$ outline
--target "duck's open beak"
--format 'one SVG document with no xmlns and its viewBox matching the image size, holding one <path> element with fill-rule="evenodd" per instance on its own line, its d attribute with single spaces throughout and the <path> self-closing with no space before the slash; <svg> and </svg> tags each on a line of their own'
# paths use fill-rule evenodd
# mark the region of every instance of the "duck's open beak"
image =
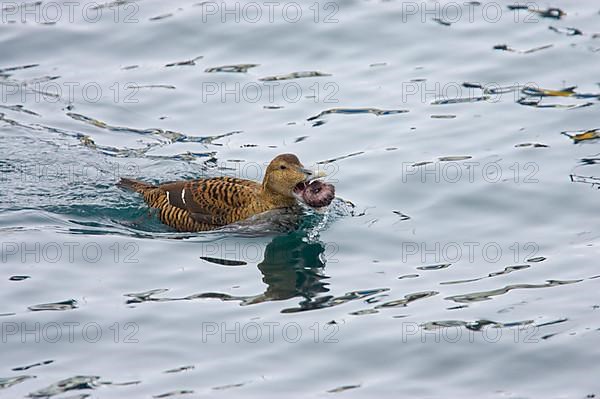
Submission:
<svg viewBox="0 0 600 399">
<path fill-rule="evenodd" d="M 300 182 L 294 187 L 293 192 L 294 197 L 301 202 L 306 203 L 306 202 L 302 195 L 304 191 L 308 188 L 312 181 L 322 177 L 326 176 L 325 172 L 317 170 L 313 170 L 307 169 L 303 167 L 299 167 L 298 170 L 303 173 L 305 178 L 304 181 Z"/>
<path fill-rule="evenodd" d="M 312 170 L 301 167 L 300 171 L 306 175 L 306 181 L 311 181 L 326 176 L 326 172 L 319 170 Z"/>
</svg>

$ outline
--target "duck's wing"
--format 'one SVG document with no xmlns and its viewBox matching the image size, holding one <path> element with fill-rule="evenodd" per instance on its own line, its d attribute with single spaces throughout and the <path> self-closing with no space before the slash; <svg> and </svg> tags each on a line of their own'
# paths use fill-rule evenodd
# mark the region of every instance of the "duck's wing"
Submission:
<svg viewBox="0 0 600 399">
<path fill-rule="evenodd" d="M 189 181 L 182 181 L 164 184 L 158 187 L 167 195 L 168 204 L 174 207 L 186 210 L 196 222 L 214 225 L 225 225 L 241 219 L 256 200 L 261 188 L 260 184 L 253 181 L 228 177 L 201 179 Z"/>
</svg>

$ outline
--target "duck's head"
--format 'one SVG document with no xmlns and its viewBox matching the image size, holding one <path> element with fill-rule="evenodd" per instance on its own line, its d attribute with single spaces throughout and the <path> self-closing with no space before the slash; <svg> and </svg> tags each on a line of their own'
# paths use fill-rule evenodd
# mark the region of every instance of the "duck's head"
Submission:
<svg viewBox="0 0 600 399">
<path fill-rule="evenodd" d="M 296 155 L 292 154 L 280 154 L 272 160 L 267 168 L 263 182 L 263 188 L 268 192 L 292 199 L 297 198 L 305 188 L 308 182 L 324 175 L 323 173 L 316 173 L 305 168 L 301 163 Z"/>
</svg>

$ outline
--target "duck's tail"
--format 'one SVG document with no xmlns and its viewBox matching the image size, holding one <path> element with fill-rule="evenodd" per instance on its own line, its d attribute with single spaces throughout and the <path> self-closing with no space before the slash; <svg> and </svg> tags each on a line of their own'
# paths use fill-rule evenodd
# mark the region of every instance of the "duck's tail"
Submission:
<svg viewBox="0 0 600 399">
<path fill-rule="evenodd" d="M 117 186 L 122 188 L 140 193 L 143 193 L 149 190 L 156 188 L 157 187 L 148 183 L 137 180 L 126 178 L 122 178 L 117 184 Z"/>
</svg>

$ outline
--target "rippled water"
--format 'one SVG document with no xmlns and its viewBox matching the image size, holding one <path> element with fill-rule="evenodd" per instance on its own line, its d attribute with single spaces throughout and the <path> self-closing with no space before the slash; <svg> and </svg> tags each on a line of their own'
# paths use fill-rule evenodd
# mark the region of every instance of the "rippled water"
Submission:
<svg viewBox="0 0 600 399">
<path fill-rule="evenodd" d="M 600 301 L 597 296 L 600 182 L 598 136 L 600 5 L 588 0 L 527 3 L 530 8 L 508 7 L 511 2 L 355 1 L 301 3 L 168 1 L 58 2 L 2 2 L 0 86 L 0 134 L 1 326 L 0 397 L 282 397 L 445 397 L 584 398 L 600 394 L 597 378 Z M 305 165 L 325 169 L 339 196 L 327 211 L 300 210 L 209 233 L 181 234 L 162 226 L 138 196 L 114 187 L 120 175 L 157 182 L 224 174 L 260 180 L 266 162 L 284 151 L 297 154 Z"/>
</svg>

